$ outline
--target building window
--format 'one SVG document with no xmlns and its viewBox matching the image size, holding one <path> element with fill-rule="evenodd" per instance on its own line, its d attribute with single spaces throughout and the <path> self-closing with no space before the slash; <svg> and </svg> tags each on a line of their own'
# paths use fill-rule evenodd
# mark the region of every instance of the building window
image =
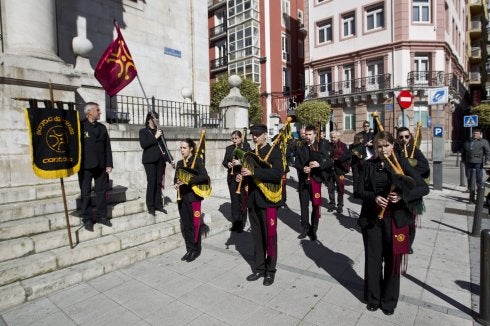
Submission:
<svg viewBox="0 0 490 326">
<path fill-rule="evenodd" d="M 343 90 L 344 94 L 348 94 L 353 92 L 352 91 L 354 80 L 354 66 L 352 65 L 347 65 L 349 66 L 344 66 L 343 73 L 344 78 L 343 79 Z"/>
<path fill-rule="evenodd" d="M 258 23 L 250 21 L 246 23 L 230 29 L 228 35 L 229 59 L 231 61 L 250 56 L 259 56 L 259 34 Z"/>
<path fill-rule="evenodd" d="M 366 11 L 366 30 L 369 31 L 380 28 L 384 28 L 384 8 L 382 3 L 375 6 L 367 8 Z"/>
<path fill-rule="evenodd" d="M 319 71 L 319 88 L 320 96 L 329 96 L 332 90 L 332 74 L 331 69 L 326 69 L 328 70 Z"/>
<path fill-rule="evenodd" d="M 285 62 L 289 62 L 290 60 L 290 35 L 283 33 L 282 32 L 281 39 L 282 59 Z"/>
<path fill-rule="evenodd" d="M 348 37 L 355 36 L 355 14 L 356 13 L 352 12 L 342 16 L 343 31 L 343 35 L 344 37 Z"/>
<path fill-rule="evenodd" d="M 344 130 L 355 130 L 355 110 L 352 108 L 345 108 L 343 113 L 344 117 Z"/>
<path fill-rule="evenodd" d="M 318 44 L 323 44 L 328 42 L 332 42 L 332 37 L 333 33 L 332 26 L 332 21 L 333 20 L 329 19 L 328 20 L 321 22 L 317 24 L 318 36 Z"/>
<path fill-rule="evenodd" d="M 429 60 L 428 56 L 420 56 L 416 55 L 414 59 L 414 70 L 415 68 L 414 74 L 415 72 L 414 78 L 416 83 L 424 83 L 424 84 L 428 83 L 429 65 Z"/>
<path fill-rule="evenodd" d="M 384 68 L 383 61 L 379 60 L 377 61 L 372 61 L 367 63 L 367 90 L 378 90 L 384 88 Z"/>
<path fill-rule="evenodd" d="M 298 27 L 299 25 L 300 27 L 303 23 L 303 11 L 298 9 L 297 14 Z"/>
<path fill-rule="evenodd" d="M 290 0 L 282 0 L 281 5 L 281 9 L 282 15 L 281 22 L 282 26 L 286 27 L 286 29 L 289 29 L 290 25 Z"/>
<path fill-rule="evenodd" d="M 298 40 L 298 58 L 303 59 L 304 57 L 304 42 L 302 40 Z"/>
<path fill-rule="evenodd" d="M 291 72 L 289 68 L 283 67 L 282 70 L 282 79 L 283 93 L 290 93 L 291 89 Z"/>
<path fill-rule="evenodd" d="M 429 22 L 430 20 L 430 0 L 413 0 L 413 8 L 412 12 L 413 16 L 412 18 L 413 22 Z"/>
<path fill-rule="evenodd" d="M 245 60 L 229 64 L 228 69 L 229 75 L 235 74 L 244 77 L 253 81 L 260 84 L 260 64 L 258 59 L 252 58 L 254 59 Z"/>
<path fill-rule="evenodd" d="M 416 103 L 415 103 L 413 107 L 413 124 L 416 125 L 420 120 L 422 124 L 423 129 L 428 127 L 428 108 L 426 104 Z"/>
</svg>

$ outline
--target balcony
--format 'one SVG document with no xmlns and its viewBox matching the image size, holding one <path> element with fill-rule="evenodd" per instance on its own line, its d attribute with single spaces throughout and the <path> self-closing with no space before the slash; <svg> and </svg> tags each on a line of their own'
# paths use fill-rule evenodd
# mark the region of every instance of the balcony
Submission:
<svg viewBox="0 0 490 326">
<path fill-rule="evenodd" d="M 223 57 L 218 58 L 210 61 L 210 71 L 212 72 L 216 72 L 227 69 L 228 61 L 227 56 L 223 56 Z"/>
<path fill-rule="evenodd" d="M 469 54 L 469 58 L 471 63 L 477 63 L 481 62 L 482 58 L 482 49 L 479 47 L 471 47 Z"/>
<path fill-rule="evenodd" d="M 470 72 L 469 75 L 469 81 L 468 81 L 470 85 L 476 85 L 481 84 L 481 74 L 482 73 L 474 71 L 476 72 Z"/>
<path fill-rule="evenodd" d="M 208 0 L 208 10 L 214 10 L 222 6 L 226 5 L 226 0 Z"/>
<path fill-rule="evenodd" d="M 307 96 L 312 97 L 326 98 L 327 97 L 343 95 L 357 94 L 387 90 L 391 88 L 391 81 L 390 83 L 391 74 L 382 74 L 366 77 L 322 84 L 308 86 L 308 92 Z"/>
<path fill-rule="evenodd" d="M 471 20 L 471 22 L 469 28 L 469 33 L 470 39 L 474 40 L 480 38 L 482 34 L 482 24 L 480 16 L 479 16 L 476 18 Z"/>
<path fill-rule="evenodd" d="M 227 26 L 224 22 L 223 24 L 221 24 L 209 29 L 209 35 L 210 41 L 213 41 L 221 37 L 226 37 Z"/>
<path fill-rule="evenodd" d="M 484 7 L 483 1 L 487 1 L 485 0 L 469 0 L 468 3 L 470 10 L 471 14 L 474 15 L 483 13 Z"/>
<path fill-rule="evenodd" d="M 408 73 L 407 81 L 407 85 L 411 87 L 416 86 L 414 87 L 420 86 L 433 87 L 444 86 L 445 82 L 445 75 L 444 71 L 412 71 Z"/>
</svg>

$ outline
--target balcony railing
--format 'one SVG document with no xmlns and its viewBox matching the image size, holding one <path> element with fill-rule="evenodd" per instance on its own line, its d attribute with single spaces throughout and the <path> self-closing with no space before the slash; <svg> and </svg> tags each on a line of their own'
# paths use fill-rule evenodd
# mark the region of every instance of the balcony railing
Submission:
<svg viewBox="0 0 490 326">
<path fill-rule="evenodd" d="M 226 23 L 222 23 L 222 24 L 216 26 L 212 28 L 210 28 L 209 33 L 209 37 L 212 38 L 213 38 L 220 35 L 225 33 L 227 29 Z"/>
<path fill-rule="evenodd" d="M 482 12 L 484 7 L 483 6 L 483 1 L 487 1 L 485 0 L 469 0 L 468 3 L 472 14 L 477 14 Z"/>
<path fill-rule="evenodd" d="M 210 70 L 212 71 L 226 68 L 228 63 L 228 61 L 227 56 L 223 56 L 225 57 L 218 58 L 210 61 Z"/>
<path fill-rule="evenodd" d="M 391 74 L 381 74 L 372 76 L 354 79 L 309 86 L 308 89 L 310 97 L 325 97 L 342 95 L 359 93 L 373 91 L 391 89 Z"/>
<path fill-rule="evenodd" d="M 407 82 L 407 86 L 443 86 L 445 82 L 445 71 L 412 71 L 408 73 Z"/>
<path fill-rule="evenodd" d="M 200 128 L 204 127 L 215 128 L 224 127 L 223 120 L 220 114 L 214 114 L 210 113 L 209 106 L 195 103 L 197 102 L 180 102 L 157 99 L 153 97 L 149 99 L 149 105 L 144 98 L 131 96 L 117 95 L 111 99 L 111 105 L 107 112 L 107 122 L 112 123 L 125 123 L 137 125 L 144 125 L 147 113 L 151 109 L 159 114 L 161 126 Z"/>
</svg>

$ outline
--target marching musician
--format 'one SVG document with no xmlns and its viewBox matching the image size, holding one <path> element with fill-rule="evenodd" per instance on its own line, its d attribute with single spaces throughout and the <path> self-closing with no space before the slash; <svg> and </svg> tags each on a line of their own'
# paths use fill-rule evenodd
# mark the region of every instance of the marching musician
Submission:
<svg viewBox="0 0 490 326">
<path fill-rule="evenodd" d="M 250 151 L 251 149 L 249 143 L 244 141 L 244 136 L 241 131 L 236 130 L 232 132 L 231 140 L 232 138 L 232 144 L 226 147 L 226 150 L 222 165 L 228 169 L 227 176 L 227 180 L 231 203 L 231 210 L 232 226 L 229 231 L 242 232 L 245 226 L 247 217 L 246 203 L 242 204 L 245 195 L 244 193 L 244 187 L 241 187 L 240 192 L 237 194 L 238 182 L 236 182 L 236 177 L 241 171 L 241 162 L 234 154 L 235 149 L 239 148 L 245 151 Z"/>
<path fill-rule="evenodd" d="M 357 134 L 354 136 L 353 143 L 349 147 L 351 154 L 352 160 L 351 164 L 353 183 L 353 193 L 356 194 L 359 181 L 359 173 L 360 165 L 362 165 L 364 160 L 366 157 L 366 148 L 362 141 L 363 141 L 362 136 L 363 135 Z"/>
<path fill-rule="evenodd" d="M 406 260 L 409 249 L 408 229 L 413 220 L 413 205 L 419 202 L 421 198 L 429 193 L 429 188 L 420 175 L 409 163 L 404 157 L 397 157 L 394 151 L 394 138 L 389 132 L 381 131 L 375 136 L 374 143 L 377 156 L 373 159 L 366 161 L 361 167 L 359 179 L 358 195 L 363 201 L 358 223 L 362 231 L 365 254 L 364 298 L 367 303 L 366 310 L 375 311 L 380 307 L 385 315 L 392 315 L 397 305 L 400 287 L 400 273 L 406 272 Z M 399 162 L 399 168 L 391 161 Z"/>
<path fill-rule="evenodd" d="M 409 161 L 415 169 L 421 176 L 423 179 L 428 180 L 430 173 L 430 166 L 426 158 L 419 148 L 415 147 L 414 141 L 412 135 L 407 127 L 399 127 L 397 130 L 397 137 L 398 141 L 395 145 L 395 149 L 399 155 L 405 157 L 409 158 L 413 150 L 413 159 L 409 159 Z M 414 223 L 411 224 L 409 229 L 410 241 L 410 254 L 414 253 L 413 252 L 412 245 L 414 241 L 416 230 L 416 219 L 414 219 Z"/>
<path fill-rule="evenodd" d="M 368 158 L 373 155 L 374 151 L 373 145 L 374 133 L 372 129 L 370 127 L 370 122 L 367 120 L 365 120 L 362 125 L 363 126 L 363 130 L 357 133 L 355 136 L 360 136 L 361 138 L 361 142 L 365 148 L 365 151 L 368 157 Z"/>
<path fill-rule="evenodd" d="M 345 174 L 349 172 L 351 160 L 351 154 L 346 144 L 341 141 L 342 134 L 338 131 L 331 131 L 330 136 L 332 147 L 332 154 L 334 165 L 333 169 L 329 174 L 327 181 L 327 185 L 329 197 L 329 202 L 328 211 L 330 212 L 335 209 L 335 190 L 337 193 L 337 205 L 336 210 L 340 215 L 343 211 L 344 196 L 345 188 Z"/>
<path fill-rule="evenodd" d="M 298 172 L 298 178 L 299 182 L 298 189 L 301 212 L 301 224 L 303 228 L 303 232 L 298 235 L 298 239 L 303 239 L 308 235 L 313 242 L 317 239 L 316 233 L 318 226 L 320 216 L 321 194 L 321 186 L 333 164 L 331 157 L 331 147 L 326 141 L 322 140 L 319 141 L 316 128 L 312 124 L 305 127 L 306 132 L 305 136 L 308 144 L 297 148 L 295 166 Z M 311 225 L 309 221 L 309 204 L 310 200 L 312 204 Z"/>
<path fill-rule="evenodd" d="M 270 166 L 270 168 L 257 166 L 253 169 L 242 166 L 241 173 L 237 177 L 237 183 L 244 178 L 248 191 L 248 208 L 251 227 L 251 231 L 254 243 L 255 272 L 247 277 L 247 281 L 255 281 L 264 276 L 263 285 L 268 286 L 273 284 L 275 278 L 277 258 L 277 208 L 281 206 L 281 197 L 282 190 L 280 186 L 283 173 L 283 164 L 280 150 L 276 147 L 272 148 L 267 142 L 267 127 L 261 123 L 251 126 L 250 131 L 255 147 L 254 153 L 258 158 L 266 161 Z M 267 199 L 267 190 L 264 184 L 270 184 L 275 185 L 278 190 L 279 200 L 276 202 Z"/>
<path fill-rule="evenodd" d="M 145 128 L 142 128 L 139 132 L 139 139 L 140 145 L 143 149 L 142 160 L 146 174 L 147 180 L 146 203 L 149 214 L 155 215 L 155 211 L 164 212 L 162 196 L 162 186 L 164 183 L 166 163 L 168 162 L 173 164 L 168 154 L 164 150 L 164 146 L 162 136 L 163 132 L 158 127 L 159 114 L 153 111 L 148 113 L 146 117 Z"/>
<path fill-rule="evenodd" d="M 201 202 L 203 198 L 195 193 L 192 187 L 199 184 L 209 184 L 209 177 L 203 162 L 200 157 L 194 157 L 196 150 L 196 144 L 192 139 L 186 138 L 180 143 L 180 151 L 183 159 L 178 161 L 176 167 L 176 173 L 174 179 L 174 186 L 178 193 L 178 207 L 180 218 L 182 233 L 186 247 L 186 253 L 180 260 L 190 262 L 196 259 L 201 254 Z M 179 178 L 181 172 L 180 169 L 192 167 L 193 172 L 193 176 L 185 182 Z"/>
</svg>

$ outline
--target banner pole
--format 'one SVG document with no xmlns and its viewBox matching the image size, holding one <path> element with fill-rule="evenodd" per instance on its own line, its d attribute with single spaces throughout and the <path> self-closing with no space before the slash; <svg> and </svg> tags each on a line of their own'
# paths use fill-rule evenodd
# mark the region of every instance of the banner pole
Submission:
<svg viewBox="0 0 490 326">
<path fill-rule="evenodd" d="M 66 222 L 66 226 L 68 234 L 70 249 L 74 249 L 71 233 L 71 228 L 69 220 L 67 204 L 66 200 L 66 196 L 63 178 L 60 178 L 60 182 L 61 188 L 64 207 L 65 218 Z M 49 89 L 50 97 L 52 108 L 54 108 L 54 94 L 51 81 L 50 79 L 48 83 L 49 85 Z"/>
<path fill-rule="evenodd" d="M 155 124 L 155 127 L 158 128 L 156 124 L 156 120 L 157 120 L 153 113 L 153 111 L 151 107 L 150 102 L 147 96 L 140 79 L 138 74 L 136 77 L 138 81 L 142 91 L 148 107 L 149 107 L 149 111 Z M 161 136 L 164 149 L 168 156 L 171 162 L 172 167 L 175 168 L 175 162 L 173 157 L 171 153 L 168 148 L 166 140 L 164 136 L 163 131 Z M 159 142 L 158 145 L 159 146 L 162 153 L 163 155 L 163 149 L 161 148 Z"/>
</svg>

